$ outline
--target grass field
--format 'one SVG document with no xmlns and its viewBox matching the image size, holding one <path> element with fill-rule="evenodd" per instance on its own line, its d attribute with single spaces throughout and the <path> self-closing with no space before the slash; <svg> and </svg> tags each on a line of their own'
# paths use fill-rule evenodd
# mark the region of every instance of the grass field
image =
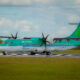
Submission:
<svg viewBox="0 0 80 80">
<path fill-rule="evenodd" d="M 35 57 L 37 58 L 33 57 L 34 58 L 28 57 L 30 58 L 26 57 L 0 57 L 0 80 L 80 80 L 80 58 L 50 58 L 48 57 L 42 58 Z"/>
</svg>

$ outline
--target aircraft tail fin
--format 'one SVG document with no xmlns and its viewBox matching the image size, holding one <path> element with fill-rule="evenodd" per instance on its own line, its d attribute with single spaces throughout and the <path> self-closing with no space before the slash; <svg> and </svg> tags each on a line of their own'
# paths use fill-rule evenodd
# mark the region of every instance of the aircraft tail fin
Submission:
<svg viewBox="0 0 80 80">
<path fill-rule="evenodd" d="M 69 36 L 67 37 L 70 38 L 80 38 L 80 23 L 79 23 L 75 31 Z"/>
</svg>

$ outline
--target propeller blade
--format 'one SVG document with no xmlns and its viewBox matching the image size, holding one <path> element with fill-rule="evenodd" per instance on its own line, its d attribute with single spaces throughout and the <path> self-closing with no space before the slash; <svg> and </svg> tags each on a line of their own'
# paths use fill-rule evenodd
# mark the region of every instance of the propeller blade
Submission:
<svg viewBox="0 0 80 80">
<path fill-rule="evenodd" d="M 17 39 L 18 31 L 15 36 L 15 39 Z"/>
<path fill-rule="evenodd" d="M 46 40 L 48 38 L 49 34 L 46 36 Z"/>
<path fill-rule="evenodd" d="M 50 45 L 50 42 L 49 41 L 45 41 L 48 42 Z"/>
<path fill-rule="evenodd" d="M 12 33 L 11 35 L 14 40 L 14 37 Z"/>
<path fill-rule="evenodd" d="M 43 33 L 42 32 L 42 37 L 45 38 Z"/>
</svg>

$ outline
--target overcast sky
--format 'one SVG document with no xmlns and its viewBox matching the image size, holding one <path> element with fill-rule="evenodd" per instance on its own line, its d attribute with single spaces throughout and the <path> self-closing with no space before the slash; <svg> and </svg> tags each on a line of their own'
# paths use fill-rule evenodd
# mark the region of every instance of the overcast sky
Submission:
<svg viewBox="0 0 80 80">
<path fill-rule="evenodd" d="M 70 35 L 76 28 L 76 26 L 69 25 L 70 21 L 71 22 L 75 23 L 76 22 L 78 23 L 80 20 L 80 0 L 0 0 L 0 35 L 10 35 L 11 33 L 16 34 L 14 33 L 19 32 L 19 36 L 26 36 L 39 37 L 37 36 L 41 37 L 41 35 L 42 31 L 45 35 L 50 34 L 50 37 L 65 37 Z"/>
</svg>

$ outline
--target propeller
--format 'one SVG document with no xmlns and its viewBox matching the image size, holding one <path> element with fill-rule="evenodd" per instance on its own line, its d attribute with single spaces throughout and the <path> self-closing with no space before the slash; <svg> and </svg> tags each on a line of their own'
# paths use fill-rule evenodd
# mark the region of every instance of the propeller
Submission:
<svg viewBox="0 0 80 80">
<path fill-rule="evenodd" d="M 42 42 L 41 46 L 44 45 L 45 47 L 45 53 L 47 50 L 47 43 L 49 43 L 49 44 L 51 43 L 47 40 L 49 36 L 49 35 L 46 36 L 46 38 L 42 32 L 42 39 L 39 39 L 43 41 Z"/>
<path fill-rule="evenodd" d="M 11 33 L 11 37 L 14 39 L 17 39 L 18 37 L 18 31 L 15 36 L 12 34 Z"/>
<path fill-rule="evenodd" d="M 17 39 L 18 37 L 18 32 L 16 32 L 15 37 L 12 33 L 11 36 L 0 36 L 0 38 L 4 38 L 13 39 Z"/>
</svg>

